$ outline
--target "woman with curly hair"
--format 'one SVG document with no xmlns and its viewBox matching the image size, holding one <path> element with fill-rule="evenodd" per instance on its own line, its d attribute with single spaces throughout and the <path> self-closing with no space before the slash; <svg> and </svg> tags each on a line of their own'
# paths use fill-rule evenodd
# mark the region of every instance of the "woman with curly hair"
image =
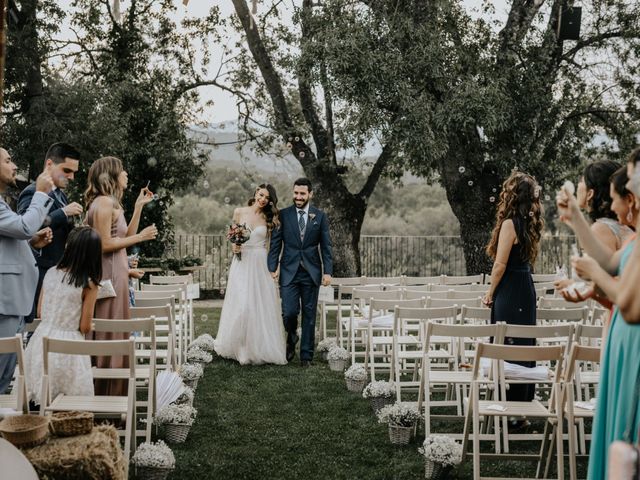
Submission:
<svg viewBox="0 0 640 480">
<path fill-rule="evenodd" d="M 231 263 L 215 346 L 216 353 L 223 357 L 235 360 L 242 364 L 286 364 L 286 351 L 280 304 L 275 284 L 267 267 L 267 248 L 271 231 L 279 225 L 278 200 L 274 187 L 269 184 L 263 183 L 256 188 L 246 207 L 234 209 L 233 222 L 237 224 L 245 224 L 251 232 L 249 240 L 241 246 L 233 244 L 232 249 L 234 253 L 242 253 L 241 259 L 235 256 Z"/>
<path fill-rule="evenodd" d="M 87 223 L 100 234 L 102 245 L 102 280 L 110 280 L 116 293 L 116 297 L 100 299 L 96 303 L 94 318 L 111 319 L 130 319 L 128 282 L 129 272 L 126 249 L 138 243 L 155 239 L 158 233 L 155 225 L 148 226 L 138 233 L 139 224 L 142 208 L 153 199 L 153 194 L 146 187 L 142 189 L 136 201 L 133 214 L 128 225 L 125 219 L 122 198 L 128 182 L 128 177 L 121 160 L 115 157 L 104 157 L 95 161 L 91 166 L 88 173 L 88 186 L 85 192 L 85 200 L 87 211 Z M 121 380 L 96 380 L 96 395 L 126 395 L 127 383 Z M 111 357 L 97 357 L 96 361 L 99 368 L 115 368 L 126 367 L 125 358 Z M 94 339 L 99 340 L 127 339 L 129 334 L 94 332 Z"/>
<path fill-rule="evenodd" d="M 483 300 L 484 304 L 491 307 L 491 323 L 502 322 L 520 325 L 536 325 L 536 295 L 531 270 L 539 251 L 540 241 L 544 223 L 540 201 L 540 187 L 532 176 L 519 172 L 513 172 L 503 184 L 496 215 L 496 223 L 489 243 L 486 248 L 487 254 L 494 259 L 490 288 Z M 535 385 L 531 384 L 511 385 L 507 393 L 507 401 L 528 401 L 533 400 Z M 533 340 L 507 337 L 504 342 L 509 345 L 535 345 Z M 522 365 L 529 367 L 535 366 L 535 362 L 518 362 Z"/>
</svg>

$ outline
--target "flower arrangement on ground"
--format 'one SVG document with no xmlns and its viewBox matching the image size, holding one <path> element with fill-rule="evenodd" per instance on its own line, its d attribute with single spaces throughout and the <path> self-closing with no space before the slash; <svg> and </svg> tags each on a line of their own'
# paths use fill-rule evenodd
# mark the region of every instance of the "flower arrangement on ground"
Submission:
<svg viewBox="0 0 640 480">
<path fill-rule="evenodd" d="M 181 377 L 185 380 L 190 381 L 196 380 L 200 378 L 204 373 L 203 365 L 197 364 L 184 363 L 180 368 L 179 372 Z"/>
<path fill-rule="evenodd" d="M 443 435 L 430 435 L 425 440 L 422 447 L 417 451 L 425 457 L 425 478 L 433 479 L 444 478 L 448 470 L 455 465 L 459 464 L 462 459 L 462 445 L 458 443 L 450 437 Z"/>
<path fill-rule="evenodd" d="M 192 345 L 189 349 L 187 353 L 187 361 L 194 363 L 209 363 L 213 360 L 212 354 L 203 349 L 198 346 L 194 346 Z"/>
<path fill-rule="evenodd" d="M 395 398 L 396 394 L 396 390 L 394 382 L 380 381 L 373 381 L 368 384 L 364 389 L 363 394 L 363 398 L 369 399 L 374 398 L 384 398 L 391 399 Z"/>
<path fill-rule="evenodd" d="M 173 453 L 169 446 L 162 440 L 158 440 L 157 442 L 144 442 L 138 446 L 131 460 L 136 467 L 142 467 L 168 469 L 173 469 L 175 466 L 175 458 Z"/>
<path fill-rule="evenodd" d="M 347 370 L 344 375 L 348 391 L 360 393 L 366 384 L 367 380 L 367 372 L 364 366 L 357 364 L 352 364 Z"/>
<path fill-rule="evenodd" d="M 421 417 L 420 413 L 416 407 L 401 403 L 396 403 L 396 404 L 384 406 L 377 414 L 379 423 L 386 423 L 391 426 L 406 427 L 414 427 Z"/>
<path fill-rule="evenodd" d="M 320 353 L 327 352 L 332 348 L 337 346 L 336 338 L 334 337 L 327 337 L 319 342 L 316 350 Z"/>
<path fill-rule="evenodd" d="M 199 348 L 208 352 L 212 352 L 214 349 L 214 338 L 209 334 L 202 334 L 193 341 L 191 345 Z"/>
<path fill-rule="evenodd" d="M 343 371 L 346 365 L 349 355 L 347 351 L 343 348 L 336 345 L 328 351 L 327 355 L 327 359 L 329 363 L 330 370 L 335 371 Z"/>
<path fill-rule="evenodd" d="M 186 404 L 170 404 L 160 409 L 159 409 L 155 416 L 156 423 L 160 425 L 174 424 L 187 425 L 192 425 L 197 415 L 197 410 L 193 407 Z"/>
</svg>

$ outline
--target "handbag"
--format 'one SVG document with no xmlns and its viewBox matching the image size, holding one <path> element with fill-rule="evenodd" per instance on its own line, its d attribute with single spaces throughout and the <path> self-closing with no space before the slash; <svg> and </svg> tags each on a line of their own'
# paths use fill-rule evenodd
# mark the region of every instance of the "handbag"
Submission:
<svg viewBox="0 0 640 480">
<path fill-rule="evenodd" d="M 100 299 L 113 298 L 117 296 L 111 280 L 107 279 L 100 282 L 98 289 L 97 299 L 100 300 Z"/>
<path fill-rule="evenodd" d="M 631 436 L 631 432 L 636 423 L 637 407 L 638 409 L 637 401 L 640 397 L 640 375 L 636 380 L 636 387 L 635 391 L 636 405 L 625 430 L 623 440 L 615 441 L 609 446 L 608 457 L 608 474 L 610 479 L 621 480 L 640 480 L 640 445 L 632 443 Z"/>
</svg>

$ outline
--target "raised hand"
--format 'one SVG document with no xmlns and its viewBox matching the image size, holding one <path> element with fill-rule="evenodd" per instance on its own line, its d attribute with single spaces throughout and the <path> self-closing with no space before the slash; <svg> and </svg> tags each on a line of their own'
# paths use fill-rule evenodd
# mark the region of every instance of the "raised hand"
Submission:
<svg viewBox="0 0 640 480">
<path fill-rule="evenodd" d="M 81 205 L 76 202 L 72 202 L 64 207 L 62 209 L 67 217 L 70 217 L 80 215 L 83 213 L 83 208 Z"/>
<path fill-rule="evenodd" d="M 139 234 L 141 241 L 146 241 L 153 240 L 157 237 L 158 231 L 154 223 L 153 225 L 148 226 L 142 230 Z"/>
<path fill-rule="evenodd" d="M 591 256 L 585 255 L 583 256 L 573 256 L 571 259 L 572 266 L 575 270 L 576 274 L 581 278 L 587 280 L 592 279 L 596 271 L 602 268 L 600 266 Z"/>
<path fill-rule="evenodd" d="M 137 207 L 142 207 L 149 203 L 153 200 L 154 196 L 153 192 L 146 187 L 142 188 L 138 197 L 136 200 L 135 205 Z"/>
<path fill-rule="evenodd" d="M 51 243 L 53 239 L 53 235 L 52 230 L 49 226 L 45 228 L 40 230 L 31 238 L 30 243 L 33 248 L 39 249 L 44 247 Z"/>
<path fill-rule="evenodd" d="M 567 186 L 563 186 L 558 192 L 556 196 L 556 203 L 561 221 L 571 226 L 573 220 L 577 216 L 581 214 L 578 203 L 573 193 L 568 190 Z"/>
<path fill-rule="evenodd" d="M 47 169 L 37 177 L 36 182 L 36 191 L 38 191 L 47 194 L 52 190 L 54 185 L 49 169 Z"/>
</svg>

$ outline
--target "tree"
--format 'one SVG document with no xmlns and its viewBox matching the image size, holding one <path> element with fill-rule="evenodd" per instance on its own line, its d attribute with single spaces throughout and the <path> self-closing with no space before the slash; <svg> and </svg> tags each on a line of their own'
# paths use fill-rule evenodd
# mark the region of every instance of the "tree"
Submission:
<svg viewBox="0 0 640 480">
<path fill-rule="evenodd" d="M 295 5 L 293 29 L 284 20 L 282 2 L 274 1 L 258 21 L 252 17 L 244 0 L 233 0 L 239 29 L 243 32 L 248 50 L 240 46 L 227 88 L 238 96 L 240 117 L 248 135 L 267 147 L 275 142 L 287 142 L 306 173 L 318 186 L 318 202 L 330 213 L 340 275 L 358 272 L 358 238 L 368 199 L 381 175 L 398 176 L 405 168 L 442 183 L 452 208 L 460 223 L 468 273 L 487 272 L 491 264 L 483 250 L 494 220 L 494 211 L 502 182 L 514 167 L 534 174 L 543 185 L 543 195 L 549 195 L 559 179 L 597 147 L 590 143 L 596 133 L 604 132 L 616 141 L 618 149 L 603 146 L 609 156 L 619 156 L 629 149 L 638 130 L 637 84 L 640 6 L 635 2 L 594 0 L 583 2 L 585 13 L 581 41 L 568 42 L 558 38 L 557 25 L 562 8 L 573 5 L 565 0 L 513 0 L 506 21 L 492 20 L 491 1 L 472 16 L 458 0 L 327 0 L 320 3 L 304 0 Z M 339 147 L 359 150 L 376 138 L 382 149 L 361 189 L 354 194 L 346 188 L 336 156 Z M 276 135 L 271 137 L 255 125 L 270 128 Z"/>
</svg>

